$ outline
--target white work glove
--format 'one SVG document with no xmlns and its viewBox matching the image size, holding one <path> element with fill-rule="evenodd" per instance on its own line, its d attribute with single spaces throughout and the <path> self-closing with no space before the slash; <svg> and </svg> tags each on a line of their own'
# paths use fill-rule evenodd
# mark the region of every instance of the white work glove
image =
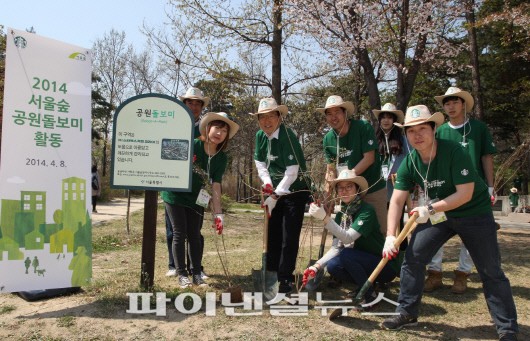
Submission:
<svg viewBox="0 0 530 341">
<path fill-rule="evenodd" d="M 218 235 L 222 234 L 224 226 L 224 214 L 216 214 L 215 217 L 214 221 L 214 225 L 212 227 L 216 229 Z"/>
<path fill-rule="evenodd" d="M 275 208 L 277 201 L 277 199 L 275 199 L 271 196 L 270 196 L 265 200 L 264 205 L 266 208 L 267 206 L 267 209 L 269 217 L 269 219 L 271 215 L 274 208 Z"/>
<path fill-rule="evenodd" d="M 319 220 L 323 220 L 325 219 L 327 214 L 326 213 L 325 209 L 322 207 L 321 207 L 314 203 L 311 203 L 309 209 L 309 214 L 313 217 Z"/>
<path fill-rule="evenodd" d="M 494 187 L 488 187 L 488 191 L 490 198 L 491 203 L 492 207 L 496 202 L 497 200 L 497 196 L 495 192 L 494 191 Z"/>
<path fill-rule="evenodd" d="M 382 257 L 387 259 L 390 260 L 394 258 L 398 255 L 399 251 L 395 246 L 396 237 L 394 236 L 387 236 L 385 242 L 382 252 Z"/>
<path fill-rule="evenodd" d="M 410 211 L 409 215 L 413 215 L 414 211 L 418 213 L 418 217 L 416 220 L 416 221 L 418 224 L 422 224 L 427 222 L 430 216 L 430 214 L 428 208 L 425 206 L 421 206 L 414 208 Z"/>
</svg>

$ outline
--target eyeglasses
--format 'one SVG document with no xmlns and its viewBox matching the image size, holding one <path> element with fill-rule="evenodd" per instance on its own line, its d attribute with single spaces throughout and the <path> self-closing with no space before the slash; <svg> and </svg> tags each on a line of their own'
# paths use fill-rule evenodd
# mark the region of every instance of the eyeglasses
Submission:
<svg viewBox="0 0 530 341">
<path fill-rule="evenodd" d="M 349 183 L 351 184 L 341 186 L 339 185 L 336 186 L 336 188 L 337 192 L 344 191 L 350 191 L 357 187 L 356 186 L 356 185 L 352 183 Z"/>
</svg>

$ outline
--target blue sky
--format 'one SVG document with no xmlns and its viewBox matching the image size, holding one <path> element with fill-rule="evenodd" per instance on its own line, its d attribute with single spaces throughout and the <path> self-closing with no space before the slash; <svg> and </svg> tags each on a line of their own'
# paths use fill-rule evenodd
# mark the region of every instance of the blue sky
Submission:
<svg viewBox="0 0 530 341">
<path fill-rule="evenodd" d="M 87 48 L 91 48 L 95 40 L 101 38 L 113 28 L 119 32 L 124 31 L 126 35 L 126 41 L 133 44 L 138 51 L 144 48 L 145 38 L 139 30 L 144 21 L 150 26 L 161 27 L 167 19 L 164 10 L 166 6 L 167 0 L 88 0 L 84 1 L 72 0 L 0 0 L 0 24 L 4 25 L 5 30 L 9 27 L 21 30 L 25 30 L 33 26 L 35 30 L 39 35 Z"/>
</svg>

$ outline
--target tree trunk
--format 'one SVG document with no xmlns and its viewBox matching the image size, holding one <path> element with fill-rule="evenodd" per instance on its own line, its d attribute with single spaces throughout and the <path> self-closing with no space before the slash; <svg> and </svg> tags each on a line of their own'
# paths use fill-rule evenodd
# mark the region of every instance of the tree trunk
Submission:
<svg viewBox="0 0 530 341">
<path fill-rule="evenodd" d="M 475 100 L 475 116 L 479 119 L 483 119 L 483 102 L 481 94 L 481 88 L 479 66 L 478 47 L 475 24 L 474 0 L 465 0 L 465 7 L 466 9 L 465 14 L 467 25 L 469 45 L 470 45 L 470 61 L 472 68 L 472 93 Z"/>
<path fill-rule="evenodd" d="M 381 101 L 379 91 L 377 85 L 378 82 L 374 74 L 374 69 L 367 50 L 363 49 L 358 51 L 358 57 L 359 63 L 362 67 L 365 81 L 366 81 L 368 93 L 368 98 L 370 109 L 379 109 L 381 106 Z M 369 116 L 370 118 L 373 116 Z"/>
<path fill-rule="evenodd" d="M 273 17 L 273 33 L 271 45 L 272 55 L 272 97 L 276 100 L 278 104 L 281 104 L 281 80 L 282 76 L 281 63 L 282 35 L 282 7 L 283 3 L 282 0 L 274 0 Z"/>
</svg>

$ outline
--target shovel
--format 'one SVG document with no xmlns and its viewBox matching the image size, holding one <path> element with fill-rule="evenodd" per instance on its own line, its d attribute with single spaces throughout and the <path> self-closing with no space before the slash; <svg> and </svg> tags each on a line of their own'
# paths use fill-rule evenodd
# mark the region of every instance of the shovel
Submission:
<svg viewBox="0 0 530 341">
<path fill-rule="evenodd" d="M 372 286 L 379 274 L 388 262 L 388 258 L 382 258 L 378 265 L 374 270 L 359 292 L 355 298 L 356 300 L 360 301 L 363 297 L 368 289 Z M 398 250 L 400 245 L 403 241 L 415 229 L 417 225 L 416 221 L 418 214 L 416 211 L 408 220 L 405 226 L 396 239 L 394 243 L 394 247 Z"/>
<path fill-rule="evenodd" d="M 267 206 L 264 205 L 263 194 L 262 192 L 262 204 L 264 208 L 264 217 L 263 240 L 262 265 L 262 270 L 252 270 L 253 281 L 254 285 L 254 292 L 262 292 L 265 301 L 269 301 L 275 298 L 278 292 L 278 281 L 276 272 L 267 270 L 267 263 L 268 241 L 268 228 L 269 216 Z"/>
<path fill-rule="evenodd" d="M 388 258 L 382 258 L 381 260 L 368 279 L 359 291 L 357 295 L 354 299 L 354 301 L 360 302 L 370 287 L 372 286 L 379 274 L 388 262 Z M 413 231 L 417 225 L 416 221 L 418 214 L 416 211 L 409 219 L 403 229 L 399 234 L 394 243 L 394 247 L 398 250 L 400 245 Z M 342 309 L 336 309 L 330 314 L 329 319 L 332 320 L 342 315 Z"/>
</svg>

